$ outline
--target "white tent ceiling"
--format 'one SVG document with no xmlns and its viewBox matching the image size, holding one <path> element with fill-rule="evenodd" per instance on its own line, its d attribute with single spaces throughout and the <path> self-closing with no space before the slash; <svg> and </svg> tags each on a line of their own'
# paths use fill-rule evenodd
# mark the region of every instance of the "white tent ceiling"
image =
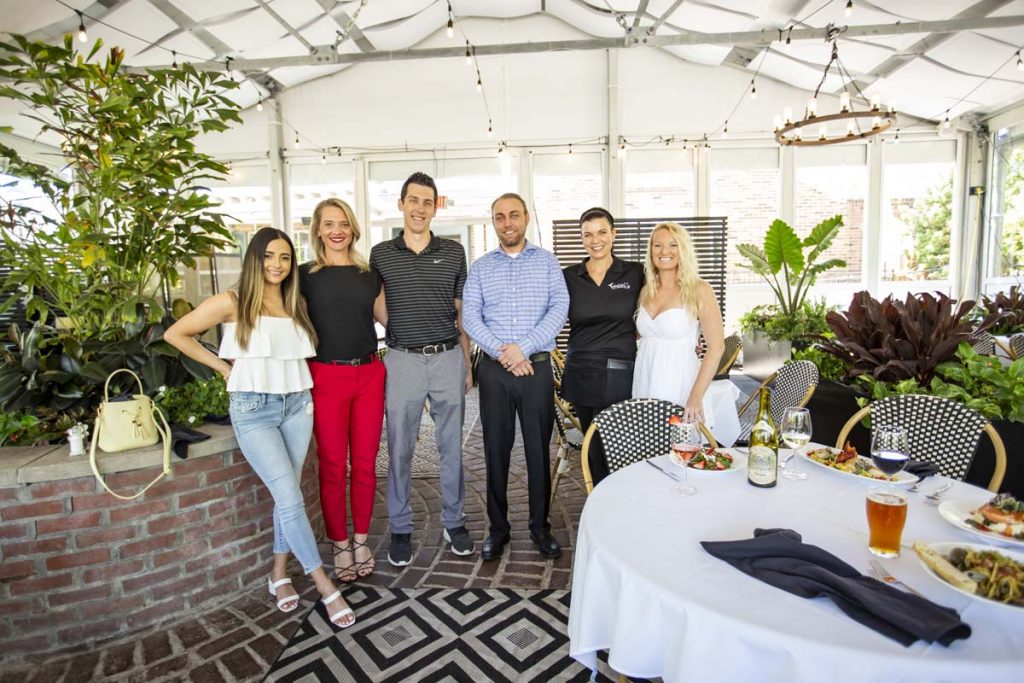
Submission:
<svg viewBox="0 0 1024 683">
<path fill-rule="evenodd" d="M 21 33 L 54 43 L 79 26 L 74 9 L 84 12 L 89 36 L 124 47 L 133 66 L 170 65 L 172 49 L 180 61 L 271 60 L 288 57 L 307 58 L 315 47 L 337 44 L 337 51 L 358 61 L 379 53 L 415 50 L 424 39 L 444 29 L 449 16 L 446 0 L 147 0 L 0 0 L 0 31 Z M 450 0 L 458 31 L 450 45 L 460 47 L 474 36 L 462 33 L 461 19 L 501 20 L 544 13 L 594 37 L 625 40 L 627 35 L 680 36 L 695 33 L 745 32 L 769 29 L 772 34 L 789 29 L 875 25 L 1024 15 L 1024 0 L 887 0 L 883 3 L 857 0 L 852 17 L 844 17 L 845 0 L 502 0 Z M 841 57 L 862 88 L 886 98 L 898 97 L 900 111 L 929 119 L 973 113 L 987 115 L 1024 100 L 1024 71 L 1018 70 L 1014 53 L 1024 45 L 1024 25 L 953 32 L 840 38 Z M 829 58 L 829 47 L 819 40 L 795 40 L 788 49 L 781 43 L 688 44 L 659 48 L 685 61 L 753 71 L 761 65 L 760 75 L 804 89 L 814 89 Z M 270 66 L 237 73 L 251 82 L 234 96 L 246 107 L 263 95 L 353 67 L 349 64 Z M 838 77 L 827 79 L 823 91 L 832 92 L 842 84 Z M 530 43 L 531 35 L 511 36 L 506 45 Z M 8 117 L 0 106 L 0 120 Z"/>
</svg>

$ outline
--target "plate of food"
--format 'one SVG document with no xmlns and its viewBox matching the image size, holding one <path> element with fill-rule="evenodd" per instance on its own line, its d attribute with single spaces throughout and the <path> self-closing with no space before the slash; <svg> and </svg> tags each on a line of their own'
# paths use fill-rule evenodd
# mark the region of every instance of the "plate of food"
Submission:
<svg viewBox="0 0 1024 683">
<path fill-rule="evenodd" d="M 991 541 L 1024 548 L 1024 501 L 1017 500 L 1009 494 L 1003 493 L 997 495 L 982 506 L 961 500 L 948 500 L 941 503 L 937 509 L 944 519 L 955 527 Z"/>
<path fill-rule="evenodd" d="M 724 449 L 713 449 L 706 446 L 700 448 L 691 459 L 688 466 L 690 470 L 711 473 L 729 472 L 741 470 L 746 467 L 746 455 L 736 452 L 728 452 Z M 681 467 L 687 465 L 676 452 L 671 451 L 669 455 L 670 462 Z"/>
<path fill-rule="evenodd" d="M 884 482 L 891 482 L 897 485 L 908 485 L 917 482 L 919 478 L 912 474 L 901 471 L 890 477 L 877 468 L 872 462 L 870 458 L 860 455 L 852 445 L 848 442 L 842 450 L 828 447 L 821 447 L 812 449 L 802 454 L 805 459 L 811 463 L 847 476 Z"/>
<path fill-rule="evenodd" d="M 913 546 L 919 560 L 931 577 L 979 601 L 1024 613 L 1024 554 L 1018 551 L 979 544 L 956 542 L 925 543 L 917 542 Z"/>
</svg>

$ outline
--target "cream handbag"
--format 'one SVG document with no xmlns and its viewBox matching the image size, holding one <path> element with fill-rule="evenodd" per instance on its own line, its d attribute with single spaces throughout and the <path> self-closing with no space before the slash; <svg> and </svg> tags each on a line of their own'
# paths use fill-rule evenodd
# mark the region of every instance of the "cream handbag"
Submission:
<svg viewBox="0 0 1024 683">
<path fill-rule="evenodd" d="M 126 369 L 119 369 L 109 375 L 104 386 L 104 399 L 98 409 L 92 437 L 90 453 L 90 466 L 96 478 L 111 495 L 123 500 L 130 500 L 140 496 L 171 471 L 170 462 L 170 429 L 163 415 L 155 406 L 152 400 L 144 394 L 141 381 L 135 373 Z M 163 468 L 156 478 L 134 495 L 126 496 L 113 491 L 106 483 L 97 465 L 96 448 L 98 443 L 101 450 L 108 453 L 117 452 L 155 445 L 161 438 L 163 442 Z M 131 374 L 138 384 L 139 393 L 126 400 L 111 401 L 109 397 L 109 385 L 112 378 L 121 372 Z"/>
</svg>

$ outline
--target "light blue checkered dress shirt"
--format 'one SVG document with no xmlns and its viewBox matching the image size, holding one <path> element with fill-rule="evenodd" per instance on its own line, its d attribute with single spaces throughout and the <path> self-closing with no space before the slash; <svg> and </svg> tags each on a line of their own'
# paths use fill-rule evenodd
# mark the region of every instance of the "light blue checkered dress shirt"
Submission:
<svg viewBox="0 0 1024 683">
<path fill-rule="evenodd" d="M 563 274 L 555 256 L 550 252 L 527 242 L 522 252 L 515 259 L 498 247 L 472 263 L 463 291 L 463 325 L 467 334 L 486 353 L 496 359 L 500 354 L 500 347 L 509 343 L 517 343 L 525 356 L 554 349 L 556 337 L 566 321 L 569 303 L 569 297 Z"/>
</svg>

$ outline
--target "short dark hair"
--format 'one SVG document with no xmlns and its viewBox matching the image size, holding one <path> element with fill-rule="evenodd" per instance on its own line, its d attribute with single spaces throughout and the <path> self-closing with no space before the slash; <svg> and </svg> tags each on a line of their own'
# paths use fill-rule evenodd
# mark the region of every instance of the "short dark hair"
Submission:
<svg viewBox="0 0 1024 683">
<path fill-rule="evenodd" d="M 401 188 L 400 200 L 404 201 L 407 195 L 408 188 L 410 184 L 415 184 L 427 187 L 433 190 L 435 204 L 438 198 L 438 192 L 436 184 L 433 178 L 422 172 L 417 171 L 410 175 L 404 182 Z"/>
<path fill-rule="evenodd" d="M 494 207 L 498 202 L 507 199 L 517 199 L 521 204 L 525 213 L 529 213 L 529 212 L 524 199 L 518 194 L 514 192 L 506 192 L 497 198 L 492 202 L 491 211 L 493 216 Z"/>
<path fill-rule="evenodd" d="M 582 213 L 579 220 L 579 224 L 582 230 L 583 224 L 592 220 L 602 218 L 608 222 L 609 227 L 613 230 L 615 229 L 615 222 L 610 212 L 603 208 L 599 207 L 592 207 Z"/>
</svg>

